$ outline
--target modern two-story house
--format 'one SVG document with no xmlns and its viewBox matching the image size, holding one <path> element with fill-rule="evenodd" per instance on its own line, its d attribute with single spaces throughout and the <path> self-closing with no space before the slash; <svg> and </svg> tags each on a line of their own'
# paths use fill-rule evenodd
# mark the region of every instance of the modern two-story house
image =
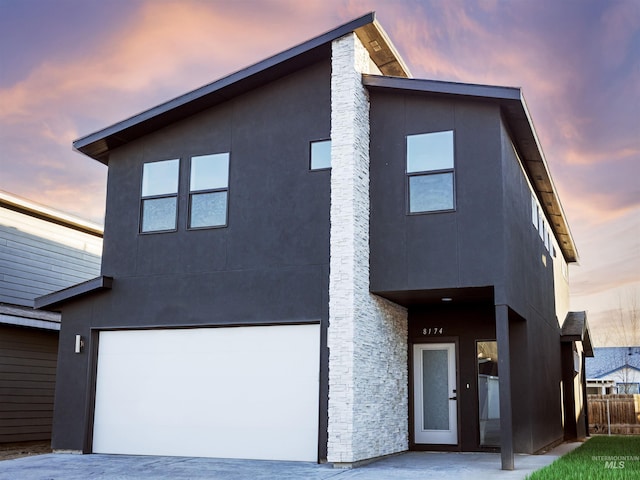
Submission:
<svg viewBox="0 0 640 480">
<path fill-rule="evenodd" d="M 565 424 L 583 424 L 583 356 L 591 351 L 586 316 L 568 315 L 568 264 L 577 261 L 577 251 L 520 89 L 414 79 L 373 12 L 240 71 L 76 141 L 73 147 L 109 167 L 102 273 L 97 279 L 39 298 L 38 306 L 63 312 L 53 444 L 56 450 L 88 452 L 322 461 L 346 466 L 407 450 L 501 451 L 503 468 L 513 468 L 513 452 L 535 452 L 565 438 Z"/>
</svg>

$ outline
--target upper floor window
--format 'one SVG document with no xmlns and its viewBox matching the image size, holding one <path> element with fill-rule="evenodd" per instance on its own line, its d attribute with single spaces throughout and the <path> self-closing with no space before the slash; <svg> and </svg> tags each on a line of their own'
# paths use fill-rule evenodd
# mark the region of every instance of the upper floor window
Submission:
<svg viewBox="0 0 640 480">
<path fill-rule="evenodd" d="M 310 169 L 313 170 L 327 169 L 331 168 L 331 140 L 323 140 L 321 141 L 317 141 L 311 142 L 310 155 Z"/>
<path fill-rule="evenodd" d="M 454 194 L 454 138 L 453 131 L 445 131 L 407 136 L 406 145 L 406 170 L 408 177 L 408 193 L 409 213 L 429 212 L 451 210 L 455 209 Z"/>
<path fill-rule="evenodd" d="M 189 228 L 202 228 L 227 226 L 228 187 L 229 183 L 229 153 L 223 153 L 191 157 L 189 193 Z"/>
<path fill-rule="evenodd" d="M 176 229 L 177 221 L 177 202 L 179 171 L 179 159 L 152 162 L 144 164 L 143 169 L 141 211 L 141 233 L 150 232 L 171 231 Z"/>
</svg>

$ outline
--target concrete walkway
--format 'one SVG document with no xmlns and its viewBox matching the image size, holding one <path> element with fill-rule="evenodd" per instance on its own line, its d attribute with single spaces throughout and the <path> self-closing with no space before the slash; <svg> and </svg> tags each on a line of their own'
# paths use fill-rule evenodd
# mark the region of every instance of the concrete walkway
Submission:
<svg viewBox="0 0 640 480">
<path fill-rule="evenodd" d="M 139 480 L 160 479 L 183 480 L 325 480 L 419 480 L 434 479 L 445 480 L 523 479 L 532 472 L 549 464 L 562 455 L 577 447 L 581 443 L 567 443 L 543 455 L 515 455 L 515 471 L 500 471 L 500 455 L 489 453 L 452 453 L 408 452 L 353 469 L 335 469 L 328 465 L 298 462 L 216 459 L 200 458 L 114 455 L 91 454 L 87 455 L 60 454 L 50 454 L 0 461 L 0 480 L 108 480 Z"/>
</svg>

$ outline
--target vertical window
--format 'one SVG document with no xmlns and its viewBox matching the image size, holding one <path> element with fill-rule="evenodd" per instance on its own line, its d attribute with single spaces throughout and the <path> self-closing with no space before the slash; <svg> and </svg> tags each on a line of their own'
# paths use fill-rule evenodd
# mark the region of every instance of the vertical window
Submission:
<svg viewBox="0 0 640 480">
<path fill-rule="evenodd" d="M 550 249 L 550 226 L 547 225 L 546 227 L 545 234 L 544 243 L 547 250 L 548 252 Z"/>
<path fill-rule="evenodd" d="M 500 446 L 500 413 L 498 359 L 497 350 L 497 341 L 476 341 L 477 351 L 478 391 L 479 425 L 480 439 L 480 446 Z"/>
<path fill-rule="evenodd" d="M 190 169 L 189 218 L 189 228 L 202 228 L 227 226 L 228 187 L 229 171 L 229 153 L 224 153 L 192 157 Z"/>
<path fill-rule="evenodd" d="M 313 170 L 327 169 L 331 168 L 331 140 L 324 140 L 322 141 L 317 141 L 311 142 L 310 155 L 310 169 Z"/>
<path fill-rule="evenodd" d="M 538 208 L 536 199 L 533 193 L 531 195 L 531 201 L 532 219 L 532 223 L 534 227 L 538 228 Z"/>
<path fill-rule="evenodd" d="M 171 231 L 176 229 L 177 215 L 177 201 L 179 170 L 179 160 L 176 159 L 149 163 L 145 163 L 143 167 L 141 210 L 141 222 L 140 231 L 144 233 L 149 232 Z"/>
<path fill-rule="evenodd" d="M 439 132 L 406 136 L 407 160 L 406 170 L 408 177 L 408 199 L 409 213 L 433 212 L 454 209 L 454 140 L 453 131 Z"/>
</svg>

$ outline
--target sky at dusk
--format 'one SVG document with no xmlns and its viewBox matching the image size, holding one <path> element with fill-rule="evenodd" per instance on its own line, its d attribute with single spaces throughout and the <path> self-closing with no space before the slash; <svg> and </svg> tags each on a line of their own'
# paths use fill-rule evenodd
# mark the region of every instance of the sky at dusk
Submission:
<svg viewBox="0 0 640 480">
<path fill-rule="evenodd" d="M 619 315 L 619 307 L 628 308 L 634 300 L 640 308 L 640 0 L 91 0 L 0 0 L 0 189 L 101 224 L 104 213 L 107 167 L 71 149 L 72 141 L 215 80 L 311 38 L 373 10 L 416 78 L 522 87 L 533 120 L 580 255 L 580 265 L 570 267 L 572 310 L 586 310 L 597 347 L 612 342 L 605 324 Z"/>
</svg>

